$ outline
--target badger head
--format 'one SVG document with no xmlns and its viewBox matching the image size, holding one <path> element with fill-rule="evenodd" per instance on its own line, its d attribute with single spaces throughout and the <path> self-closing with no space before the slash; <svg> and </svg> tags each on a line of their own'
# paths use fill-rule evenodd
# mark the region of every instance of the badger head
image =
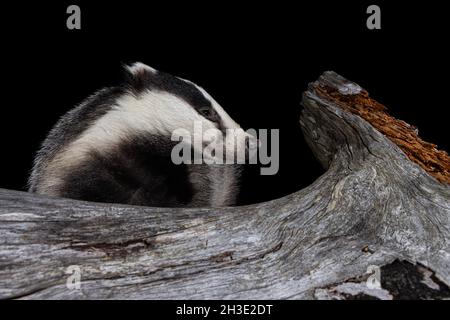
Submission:
<svg viewBox="0 0 450 320">
<path fill-rule="evenodd" d="M 127 76 L 127 86 L 129 94 L 120 98 L 117 103 L 123 111 L 129 111 L 129 115 L 133 114 L 133 127 L 140 127 L 144 130 L 149 130 L 165 136 L 183 136 L 183 143 L 190 143 L 195 152 L 203 153 L 204 158 L 215 159 L 220 158 L 224 159 L 231 154 L 248 155 L 248 149 L 253 149 L 258 145 L 255 137 L 245 132 L 225 111 L 204 89 L 190 81 L 158 71 L 142 63 L 138 62 L 131 65 L 126 66 Z M 205 152 L 205 147 L 214 150 L 214 152 Z M 215 151 L 222 149 L 221 154 Z M 202 142 L 196 145 L 197 140 Z"/>
</svg>

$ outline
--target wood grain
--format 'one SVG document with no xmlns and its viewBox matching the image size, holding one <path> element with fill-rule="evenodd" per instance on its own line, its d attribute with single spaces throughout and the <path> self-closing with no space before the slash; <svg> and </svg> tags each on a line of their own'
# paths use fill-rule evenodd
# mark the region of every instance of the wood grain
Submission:
<svg viewBox="0 0 450 320">
<path fill-rule="evenodd" d="M 357 112 L 352 112 L 356 95 L 366 94 L 361 88 L 332 72 L 325 72 L 304 94 L 300 124 L 310 148 L 327 171 L 307 188 L 277 200 L 242 207 L 191 209 L 151 208 L 104 204 L 49 198 L 33 194 L 0 189 L 0 297 L 30 299 L 320 299 L 368 296 L 384 299 L 395 298 L 395 294 L 387 289 L 368 289 L 364 284 L 369 266 L 388 266 L 397 260 L 406 261 L 421 268 L 440 281 L 440 291 L 450 284 L 450 186 L 440 182 L 405 154 L 401 144 L 382 133 L 379 126 Z M 81 272 L 81 290 L 68 289 L 66 283 L 69 276 L 66 272 L 70 265 L 79 265 Z M 440 161 L 437 153 L 426 154 L 434 161 Z M 338 290 L 346 293 L 332 295 Z"/>
</svg>

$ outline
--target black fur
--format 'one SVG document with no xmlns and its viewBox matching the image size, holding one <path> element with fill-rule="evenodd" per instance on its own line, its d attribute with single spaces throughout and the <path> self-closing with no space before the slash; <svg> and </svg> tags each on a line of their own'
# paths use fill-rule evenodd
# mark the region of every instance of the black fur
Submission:
<svg viewBox="0 0 450 320">
<path fill-rule="evenodd" d="M 135 136 L 124 139 L 121 144 L 112 149 L 107 153 L 91 152 L 86 160 L 74 171 L 67 174 L 64 187 L 60 190 L 61 196 L 69 198 L 100 202 L 117 203 L 152 206 L 188 206 L 192 198 L 193 191 L 189 180 L 187 167 L 183 164 L 179 165 L 173 164 L 170 158 L 169 141 L 153 136 Z"/>
</svg>

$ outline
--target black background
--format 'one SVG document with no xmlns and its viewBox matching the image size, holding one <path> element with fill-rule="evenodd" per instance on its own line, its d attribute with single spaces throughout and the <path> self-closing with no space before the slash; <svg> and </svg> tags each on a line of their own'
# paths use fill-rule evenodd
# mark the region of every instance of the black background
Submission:
<svg viewBox="0 0 450 320">
<path fill-rule="evenodd" d="M 304 142 L 298 123 L 301 95 L 309 82 L 314 81 L 324 70 L 333 70 L 364 87 L 371 95 L 390 109 L 391 114 L 419 127 L 420 136 L 449 151 L 447 108 L 448 77 L 440 79 L 440 75 L 448 74 L 448 18 L 442 1 L 428 2 L 392 1 L 388 3 L 377 1 L 330 1 L 274 2 L 212 1 L 181 4 L 177 2 L 125 1 L 120 3 L 77 1 L 60 1 L 53 3 L 29 3 L 1 4 L 2 61 L 2 87 L 0 187 L 24 190 L 34 154 L 50 129 L 61 115 L 99 88 L 118 83 L 122 78 L 121 63 L 141 61 L 155 68 L 193 81 L 205 88 L 243 128 L 280 128 L 280 172 L 275 176 L 246 175 L 242 199 L 244 203 L 273 199 L 307 186 L 323 172 Z M 371 4 L 379 4 L 382 12 L 382 30 L 366 29 L 366 7 Z M 66 29 L 66 7 L 77 3 L 81 8 L 82 30 Z"/>
</svg>

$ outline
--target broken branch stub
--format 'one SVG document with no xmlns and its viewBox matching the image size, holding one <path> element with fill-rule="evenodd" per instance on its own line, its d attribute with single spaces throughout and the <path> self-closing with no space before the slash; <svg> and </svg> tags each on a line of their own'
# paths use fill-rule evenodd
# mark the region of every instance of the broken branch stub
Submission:
<svg viewBox="0 0 450 320">
<path fill-rule="evenodd" d="M 429 289 L 436 291 L 435 297 L 447 297 L 450 280 L 450 188 L 448 183 L 449 156 L 411 134 L 415 129 L 388 116 L 360 87 L 332 72 L 325 72 L 304 94 L 300 124 L 310 147 L 327 171 L 310 186 L 293 194 L 272 201 L 241 207 L 219 208 L 151 208 L 95 203 L 45 197 L 16 191 L 0 190 L 0 298 L 51 299 L 294 299 L 304 298 L 343 299 L 375 297 L 385 299 L 405 297 L 392 281 L 397 259 L 417 266 L 424 279 L 411 271 L 411 277 Z M 367 271 L 381 266 L 381 288 L 367 285 Z M 72 274 L 67 274 L 68 266 L 79 267 L 80 287 L 66 285 Z M 421 157 L 420 147 L 426 148 Z"/>
</svg>

